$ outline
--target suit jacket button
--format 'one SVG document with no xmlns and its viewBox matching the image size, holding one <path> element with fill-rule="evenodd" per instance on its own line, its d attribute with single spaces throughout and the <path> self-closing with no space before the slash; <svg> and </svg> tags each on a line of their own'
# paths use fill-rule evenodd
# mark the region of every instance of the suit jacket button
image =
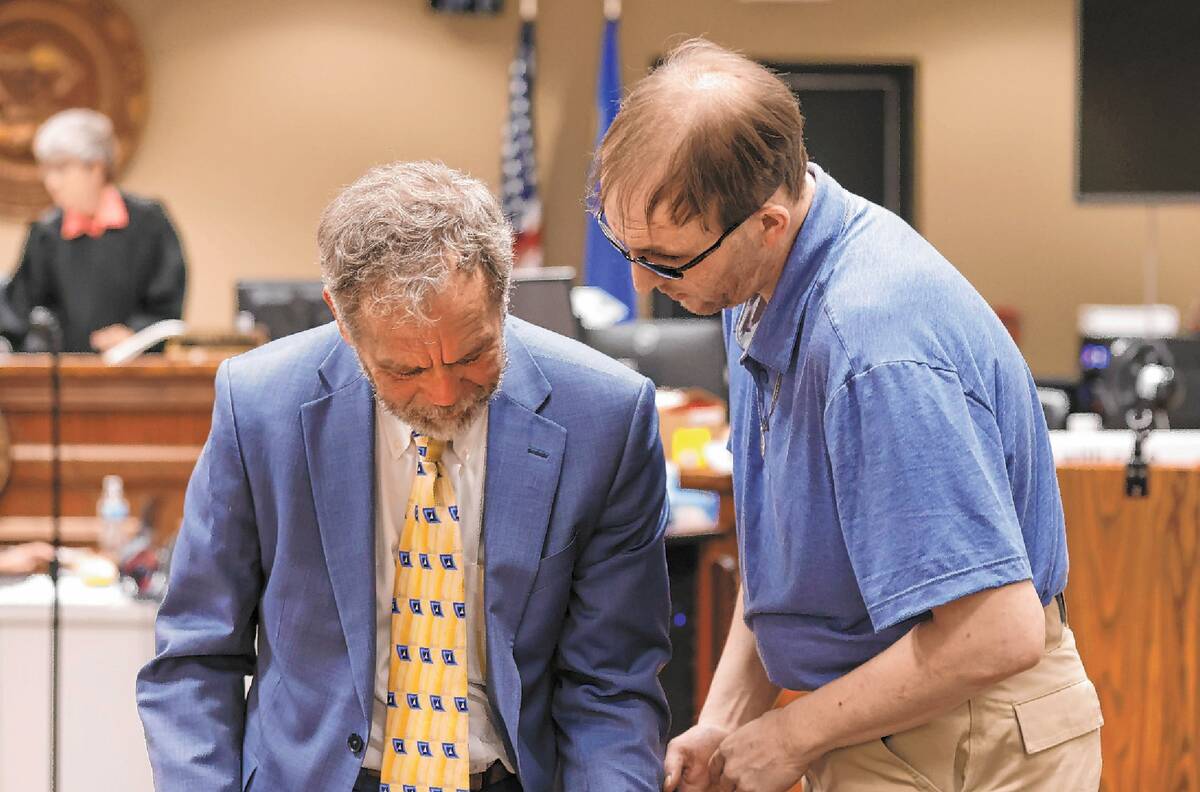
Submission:
<svg viewBox="0 0 1200 792">
<path fill-rule="evenodd" d="M 364 745 L 362 737 L 358 733 L 353 733 L 348 736 L 347 744 L 349 748 L 353 753 L 357 754 L 363 749 Z"/>
</svg>

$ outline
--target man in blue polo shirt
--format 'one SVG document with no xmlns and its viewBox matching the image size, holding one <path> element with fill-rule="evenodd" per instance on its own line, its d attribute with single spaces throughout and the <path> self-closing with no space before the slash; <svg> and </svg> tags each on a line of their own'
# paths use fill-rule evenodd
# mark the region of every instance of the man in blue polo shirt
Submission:
<svg viewBox="0 0 1200 792">
<path fill-rule="evenodd" d="M 936 250 L 897 217 L 844 189 L 805 156 L 800 112 L 787 86 L 763 67 L 701 39 L 683 44 L 629 95 L 596 156 L 600 225 L 630 262 L 638 290 L 657 289 L 696 313 L 725 312 L 736 508 L 743 583 L 731 632 L 698 723 L 669 745 L 664 790 L 788 790 L 804 776 L 813 790 L 1095 790 L 1100 778 L 1099 704 L 1065 621 L 1067 553 L 1061 504 L 1047 433 L 1030 373 L 1010 337 L 979 294 Z M 771 709 L 780 688 L 813 691 L 782 708 Z"/>
</svg>

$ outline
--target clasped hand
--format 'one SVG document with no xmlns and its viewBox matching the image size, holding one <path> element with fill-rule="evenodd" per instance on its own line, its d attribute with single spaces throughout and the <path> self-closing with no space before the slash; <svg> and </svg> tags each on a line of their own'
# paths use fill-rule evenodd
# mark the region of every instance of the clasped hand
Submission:
<svg viewBox="0 0 1200 792">
<path fill-rule="evenodd" d="M 708 724 L 698 724 L 672 740 L 668 746 L 665 764 L 666 776 L 663 787 L 664 792 L 788 792 L 802 777 L 808 766 L 792 743 L 784 715 L 781 711 L 773 710 L 735 730 L 730 730 Z"/>
</svg>

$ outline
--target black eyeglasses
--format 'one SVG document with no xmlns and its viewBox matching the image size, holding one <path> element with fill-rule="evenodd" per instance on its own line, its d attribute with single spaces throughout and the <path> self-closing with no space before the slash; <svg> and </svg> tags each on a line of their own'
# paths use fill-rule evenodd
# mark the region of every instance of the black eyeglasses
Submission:
<svg viewBox="0 0 1200 792">
<path fill-rule="evenodd" d="M 683 265 L 673 267 L 652 262 L 643 256 L 633 257 L 630 252 L 616 237 L 614 233 L 608 225 L 602 211 L 596 217 L 598 226 L 606 238 L 612 245 L 628 262 L 643 267 L 658 276 L 666 279 L 677 280 L 682 279 L 684 273 L 701 263 L 704 259 L 717 250 L 727 237 L 750 218 L 754 213 L 726 228 L 713 244 Z"/>
</svg>

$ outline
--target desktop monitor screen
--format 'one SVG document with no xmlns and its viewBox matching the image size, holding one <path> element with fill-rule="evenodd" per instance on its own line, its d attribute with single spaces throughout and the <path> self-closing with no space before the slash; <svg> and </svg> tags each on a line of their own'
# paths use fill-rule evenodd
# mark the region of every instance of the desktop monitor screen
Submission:
<svg viewBox="0 0 1200 792">
<path fill-rule="evenodd" d="M 269 339 L 273 340 L 327 323 L 332 320 L 332 316 L 322 297 L 322 282 L 318 280 L 245 280 L 237 282 L 237 311 L 250 313 L 258 324 L 266 329 Z"/>
<path fill-rule="evenodd" d="M 519 270 L 513 271 L 510 295 L 510 313 L 531 323 L 576 340 L 580 338 L 580 325 L 571 308 L 570 294 L 574 283 L 574 270 L 567 266 L 523 271 Z"/>
</svg>

